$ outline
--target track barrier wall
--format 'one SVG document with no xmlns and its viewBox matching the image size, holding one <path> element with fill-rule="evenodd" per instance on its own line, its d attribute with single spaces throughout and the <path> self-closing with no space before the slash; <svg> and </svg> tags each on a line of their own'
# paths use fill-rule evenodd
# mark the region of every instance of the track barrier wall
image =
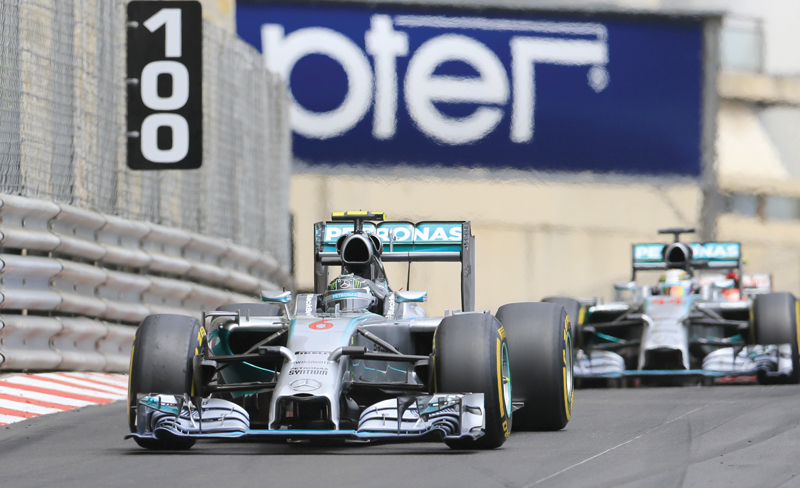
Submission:
<svg viewBox="0 0 800 488">
<path fill-rule="evenodd" d="M 286 89 L 281 79 L 267 70 L 260 54 L 234 34 L 208 21 L 203 22 L 203 167 L 194 171 L 132 171 L 127 168 L 126 86 L 126 0 L 8 0 L 0 3 L 0 129 L 0 193 L 28 196 L 134 220 L 140 220 L 228 240 L 269 254 L 286 266 L 291 261 L 288 198 L 291 152 Z M 92 223 L 86 220 L 77 228 L 90 230 Z M 65 226 L 59 233 L 72 232 Z"/>
<path fill-rule="evenodd" d="M 194 313 L 226 303 L 254 301 L 261 289 L 292 289 L 288 194 L 291 153 L 286 86 L 265 68 L 261 54 L 226 30 L 205 20 L 203 26 L 203 167 L 189 171 L 131 171 L 126 165 L 126 0 L 9 0 L 0 2 L 0 273 L 0 370 L 71 370 L 126 371 L 135 325 L 149 313 Z"/>
<path fill-rule="evenodd" d="M 11 195 L 0 195 L 0 361 L 0 369 L 125 371 L 136 325 L 150 313 L 170 313 L 194 315 L 227 303 L 252 302 L 260 291 L 294 287 L 292 278 L 272 256 L 223 240 L 147 222 L 125 219 L 53 202 Z"/>
</svg>

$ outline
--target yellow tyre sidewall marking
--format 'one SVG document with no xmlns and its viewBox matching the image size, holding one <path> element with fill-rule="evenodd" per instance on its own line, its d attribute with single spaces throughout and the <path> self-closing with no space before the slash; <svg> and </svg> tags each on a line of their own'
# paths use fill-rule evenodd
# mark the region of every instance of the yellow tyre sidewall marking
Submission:
<svg viewBox="0 0 800 488">
<path fill-rule="evenodd" d="M 504 399 L 504 393 L 502 373 L 502 354 L 503 348 L 501 339 L 497 337 L 496 342 L 497 368 L 498 387 L 500 410 L 500 418 L 503 419 L 502 428 L 504 437 L 507 438 L 510 436 L 510 431 L 508 425 L 508 420 L 504 418 L 506 415 L 506 411 Z M 511 414 L 510 409 L 507 413 L 510 419 Z M 499 331 L 503 331 L 502 327 Z"/>
<path fill-rule="evenodd" d="M 206 336 L 206 332 L 204 326 L 201 326 L 198 332 L 197 337 L 198 344 L 195 350 L 195 355 L 199 355 L 199 350 L 202 345 L 202 339 Z M 193 372 L 192 373 L 192 377 L 190 393 L 191 396 L 195 396 L 196 390 Z"/>
<path fill-rule="evenodd" d="M 432 359 L 433 364 L 431 366 L 433 369 L 433 374 L 434 392 L 439 392 L 437 381 L 436 366 L 436 331 L 433 337 L 432 352 L 433 350 Z M 437 330 L 438 333 L 438 327 Z"/>
<path fill-rule="evenodd" d="M 206 332 L 204 326 L 201 326 L 198 332 L 197 337 L 198 346 L 195 349 L 195 355 L 199 355 L 199 349 L 202 345 L 202 341 L 205 336 L 206 336 Z"/>
<path fill-rule="evenodd" d="M 800 351 L 800 301 L 795 300 L 796 326 L 796 338 L 798 347 L 798 351 Z"/>
<path fill-rule="evenodd" d="M 567 380 L 567 372 L 566 368 L 567 364 L 566 356 L 567 352 L 567 343 L 569 323 L 569 318 L 565 317 L 564 325 L 563 342 L 562 355 L 563 365 L 562 370 L 565 410 L 567 420 L 570 420 L 572 401 L 574 393 L 568 391 Z"/>
<path fill-rule="evenodd" d="M 501 418 L 505 416 L 505 411 L 503 390 L 502 373 L 502 357 L 501 348 L 502 344 L 500 338 L 496 338 L 496 343 L 497 371 L 498 388 L 500 409 L 500 416 Z"/>
</svg>

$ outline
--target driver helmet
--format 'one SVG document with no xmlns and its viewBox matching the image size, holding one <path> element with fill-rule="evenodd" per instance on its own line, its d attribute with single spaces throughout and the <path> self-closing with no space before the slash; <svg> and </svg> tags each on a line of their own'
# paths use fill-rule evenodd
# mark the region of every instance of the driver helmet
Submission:
<svg viewBox="0 0 800 488">
<path fill-rule="evenodd" d="M 679 297 L 691 294 L 695 289 L 695 282 L 691 275 L 685 271 L 680 269 L 670 269 L 661 275 L 658 286 L 661 295 Z"/>
<path fill-rule="evenodd" d="M 371 310 L 377 305 L 378 300 L 365 279 L 353 274 L 346 274 L 338 277 L 330 283 L 327 291 L 323 294 L 322 301 L 323 308 L 325 312 L 330 313 L 335 312 L 337 304 L 340 312 L 353 312 Z"/>
</svg>

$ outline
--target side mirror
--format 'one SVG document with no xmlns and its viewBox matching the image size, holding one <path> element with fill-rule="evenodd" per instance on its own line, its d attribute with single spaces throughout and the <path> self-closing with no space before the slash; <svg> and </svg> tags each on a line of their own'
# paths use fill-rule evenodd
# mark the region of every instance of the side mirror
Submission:
<svg viewBox="0 0 800 488">
<path fill-rule="evenodd" d="M 637 288 L 635 280 L 628 282 L 615 282 L 613 286 L 614 286 L 614 301 L 626 301 L 629 299 L 637 300 L 636 292 Z"/>
<path fill-rule="evenodd" d="M 291 303 L 292 299 L 292 294 L 290 291 L 286 292 L 279 292 L 275 291 L 263 290 L 261 293 L 261 298 L 262 302 L 266 302 L 283 304 L 287 304 Z"/>
<path fill-rule="evenodd" d="M 723 280 L 719 280 L 715 281 L 711 284 L 714 289 L 730 289 L 735 288 L 735 281 L 732 279 L 727 279 Z"/>
<path fill-rule="evenodd" d="M 636 289 L 636 282 L 632 281 L 628 282 L 615 282 L 613 286 L 614 286 L 615 291 L 632 291 Z"/>
<path fill-rule="evenodd" d="M 395 292 L 396 298 L 396 303 L 419 302 L 427 302 L 427 291 L 399 291 Z"/>
<path fill-rule="evenodd" d="M 284 311 L 286 319 L 290 319 L 291 317 L 289 306 L 292 301 L 292 295 L 291 291 L 285 292 L 281 292 L 265 290 L 262 290 L 261 297 L 262 302 L 280 304 Z"/>
</svg>

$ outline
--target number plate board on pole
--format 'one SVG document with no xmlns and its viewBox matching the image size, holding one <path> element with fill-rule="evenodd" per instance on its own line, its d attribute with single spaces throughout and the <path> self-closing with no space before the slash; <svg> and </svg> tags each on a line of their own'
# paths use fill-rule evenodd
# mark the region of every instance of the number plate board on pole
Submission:
<svg viewBox="0 0 800 488">
<path fill-rule="evenodd" d="M 127 6 L 128 20 L 127 24 L 128 146 L 128 167 L 137 170 L 195 169 L 201 167 L 202 157 L 202 8 L 198 1 L 132 1 Z"/>
</svg>

